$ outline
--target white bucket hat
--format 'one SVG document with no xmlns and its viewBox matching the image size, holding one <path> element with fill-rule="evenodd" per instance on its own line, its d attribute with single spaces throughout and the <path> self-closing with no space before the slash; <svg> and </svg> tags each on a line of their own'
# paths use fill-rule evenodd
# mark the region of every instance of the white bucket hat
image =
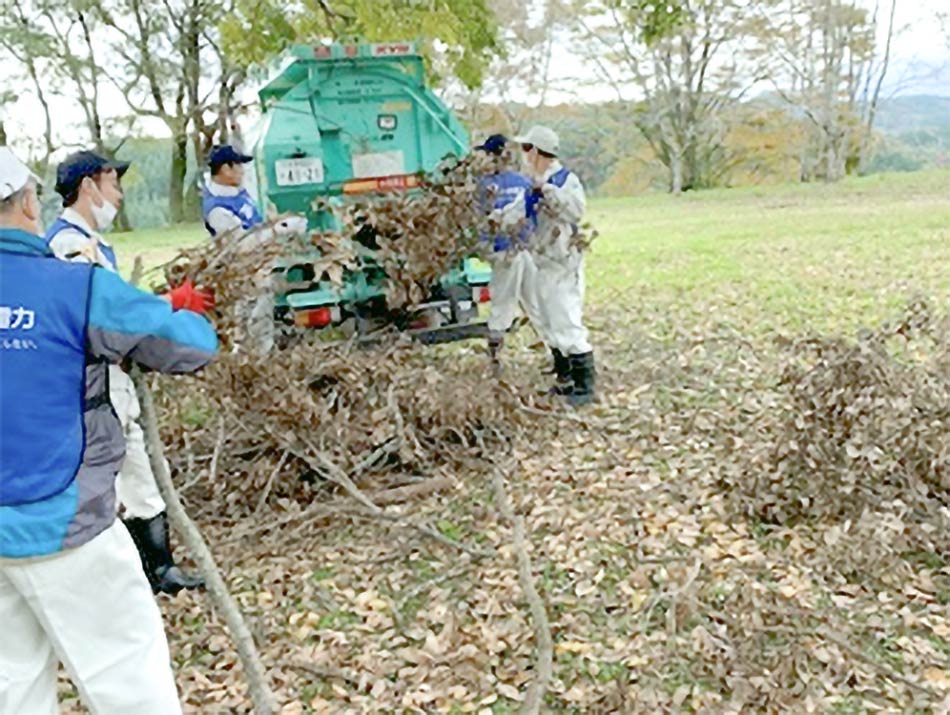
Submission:
<svg viewBox="0 0 950 715">
<path fill-rule="evenodd" d="M 542 125 L 534 125 L 523 135 L 518 136 L 512 139 L 513 142 L 523 144 L 530 144 L 536 147 L 542 152 L 556 156 L 559 154 L 559 139 L 558 135 L 554 130 Z"/>
<path fill-rule="evenodd" d="M 5 200 L 25 187 L 30 180 L 40 183 L 39 178 L 23 163 L 18 159 L 8 147 L 0 147 L 0 200 Z"/>
</svg>

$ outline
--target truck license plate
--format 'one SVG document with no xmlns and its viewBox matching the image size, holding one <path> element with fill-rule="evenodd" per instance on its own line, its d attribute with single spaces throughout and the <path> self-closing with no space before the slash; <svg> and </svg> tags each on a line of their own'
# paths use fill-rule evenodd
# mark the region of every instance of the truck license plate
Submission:
<svg viewBox="0 0 950 715">
<path fill-rule="evenodd" d="M 276 182 L 278 186 L 293 186 L 324 183 L 324 167 L 321 159 L 317 158 L 278 159 L 275 163 Z"/>
</svg>

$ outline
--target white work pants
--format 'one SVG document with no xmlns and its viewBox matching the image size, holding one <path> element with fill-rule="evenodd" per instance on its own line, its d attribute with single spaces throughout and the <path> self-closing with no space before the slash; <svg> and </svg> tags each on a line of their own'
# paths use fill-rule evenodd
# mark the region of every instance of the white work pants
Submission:
<svg viewBox="0 0 950 715">
<path fill-rule="evenodd" d="M 264 356 L 271 352 L 275 346 L 276 330 L 274 319 L 274 297 L 275 287 L 272 272 L 268 269 L 259 272 L 254 280 L 255 289 L 259 294 L 255 297 L 246 299 L 241 302 L 237 311 L 244 323 L 246 349 L 260 356 Z"/>
<path fill-rule="evenodd" d="M 492 275 L 490 283 L 491 305 L 487 322 L 489 331 L 499 336 L 512 327 L 519 307 L 529 319 L 534 329 L 541 335 L 542 321 L 537 299 L 536 277 L 537 271 L 531 254 L 526 251 L 496 253 L 492 265 Z"/>
<path fill-rule="evenodd" d="M 143 571 L 137 551 L 125 527 L 119 521 L 86 544 L 49 557 L 30 559 L 0 559 L 0 715 L 56 715 L 59 711 L 57 704 L 57 660 L 62 662 L 91 713 L 106 715 L 178 715 L 181 711 L 160 613 Z"/>
<path fill-rule="evenodd" d="M 126 441 L 126 455 L 116 480 L 117 499 L 125 508 L 127 518 L 149 519 L 164 511 L 166 506 L 158 488 L 145 446 L 144 433 L 138 422 L 141 410 L 134 384 L 128 374 L 119 367 L 114 365 L 109 368 L 110 399 L 120 421 Z"/>
<path fill-rule="evenodd" d="M 545 342 L 553 349 L 558 349 L 565 355 L 574 355 L 592 352 L 592 347 L 588 340 L 588 332 L 583 323 L 584 271 L 582 255 L 574 253 L 560 262 L 541 256 L 536 259 L 537 271 L 536 281 L 537 299 L 540 310 Z"/>
</svg>

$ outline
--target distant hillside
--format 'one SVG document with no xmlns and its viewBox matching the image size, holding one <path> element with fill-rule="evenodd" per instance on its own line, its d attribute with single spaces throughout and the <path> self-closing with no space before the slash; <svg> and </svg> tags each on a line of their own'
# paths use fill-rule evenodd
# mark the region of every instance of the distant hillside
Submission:
<svg viewBox="0 0 950 715">
<path fill-rule="evenodd" d="M 919 131 L 931 131 L 941 134 L 950 134 L 950 97 L 940 97 L 924 95 L 909 95 L 887 100 L 881 104 L 876 125 L 879 131 L 887 133 L 896 134 Z"/>
<path fill-rule="evenodd" d="M 950 98 L 925 95 L 910 95 L 889 99 L 881 105 L 875 127 L 880 136 L 880 142 L 875 148 L 870 167 L 870 171 L 912 171 L 930 167 L 950 165 Z"/>
</svg>

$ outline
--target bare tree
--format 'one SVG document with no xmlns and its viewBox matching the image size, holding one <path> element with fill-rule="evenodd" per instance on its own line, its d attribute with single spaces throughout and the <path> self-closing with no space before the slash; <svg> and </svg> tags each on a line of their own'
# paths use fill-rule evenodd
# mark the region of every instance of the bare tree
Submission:
<svg viewBox="0 0 950 715">
<path fill-rule="evenodd" d="M 776 92 L 809 126 L 809 138 L 801 162 L 801 180 L 817 178 L 834 181 L 853 171 L 862 171 L 868 161 L 884 81 L 890 68 L 891 48 L 895 32 L 896 0 L 877 0 L 872 12 L 852 0 L 775 0 L 761 5 L 759 17 L 763 25 L 760 49 L 769 62 L 771 83 Z M 879 38 L 883 20 L 883 39 Z"/>
<path fill-rule="evenodd" d="M 500 41 L 504 51 L 493 59 L 482 83 L 470 90 L 460 82 L 450 83 L 446 93 L 449 99 L 460 105 L 462 114 L 477 133 L 492 131 L 511 131 L 519 128 L 526 122 L 532 106 L 541 107 L 547 103 L 554 84 L 552 75 L 556 59 L 558 30 L 564 26 L 564 0 L 548 0 L 544 2 L 513 4 L 504 0 L 491 0 L 490 7 L 498 19 Z"/>
<path fill-rule="evenodd" d="M 111 50 L 120 60 L 117 70 L 108 74 L 108 78 L 125 96 L 131 110 L 139 116 L 156 118 L 163 122 L 171 135 L 171 172 L 169 190 L 169 216 L 175 223 L 197 216 L 197 197 L 195 187 L 186 185 L 189 163 L 189 145 L 196 161 L 200 163 L 220 126 L 218 118 L 221 110 L 228 117 L 229 107 L 219 110 L 218 101 L 222 96 L 231 101 L 245 75 L 226 62 L 215 38 L 216 26 L 233 3 L 228 0 L 165 0 L 159 4 L 143 0 L 89 0 L 97 16 L 112 32 Z M 207 120 L 209 114 L 216 119 Z"/>
<path fill-rule="evenodd" d="M 130 136 L 135 122 L 134 115 L 104 119 L 102 110 L 101 93 L 103 77 L 93 35 L 98 35 L 101 30 L 87 11 L 83 2 L 60 2 L 56 0 L 37 0 L 32 4 L 36 14 L 33 26 L 35 32 L 42 33 L 43 37 L 49 74 L 46 79 L 50 93 L 66 98 L 81 110 L 91 147 L 103 156 L 114 157 Z M 130 226 L 124 205 L 117 218 L 117 228 L 128 230 Z"/>
<path fill-rule="evenodd" d="M 37 16 L 34 8 L 20 0 L 2 0 L 0 7 L 0 47 L 23 71 L 32 86 L 43 113 L 43 135 L 42 154 L 37 167 L 44 172 L 54 150 L 52 119 L 45 74 L 48 70 L 46 59 L 49 55 L 47 38 L 35 27 Z M 7 137 L 4 130 L 4 143 Z"/>
<path fill-rule="evenodd" d="M 892 44 L 895 33 L 895 20 L 897 0 L 891 0 L 882 49 L 879 60 L 875 51 L 868 59 L 869 65 L 865 73 L 866 79 L 860 102 L 863 129 L 859 149 L 858 172 L 863 174 L 866 170 L 872 144 L 873 132 L 881 97 L 882 88 L 890 67 Z M 878 14 L 880 7 L 879 1 L 875 6 L 872 27 L 876 30 L 878 26 Z M 875 46 L 881 46 L 879 41 Z"/>
<path fill-rule="evenodd" d="M 641 100 L 632 118 L 669 174 L 669 187 L 672 193 L 713 184 L 732 161 L 722 141 L 727 127 L 722 120 L 724 109 L 740 100 L 755 81 L 756 69 L 746 55 L 743 39 L 751 30 L 746 17 L 747 3 L 737 0 L 682 0 L 665 4 L 637 0 L 610 0 L 597 4 L 578 1 L 575 7 L 576 26 L 586 53 L 604 80 L 610 82 L 622 98 L 637 94 Z"/>
</svg>

